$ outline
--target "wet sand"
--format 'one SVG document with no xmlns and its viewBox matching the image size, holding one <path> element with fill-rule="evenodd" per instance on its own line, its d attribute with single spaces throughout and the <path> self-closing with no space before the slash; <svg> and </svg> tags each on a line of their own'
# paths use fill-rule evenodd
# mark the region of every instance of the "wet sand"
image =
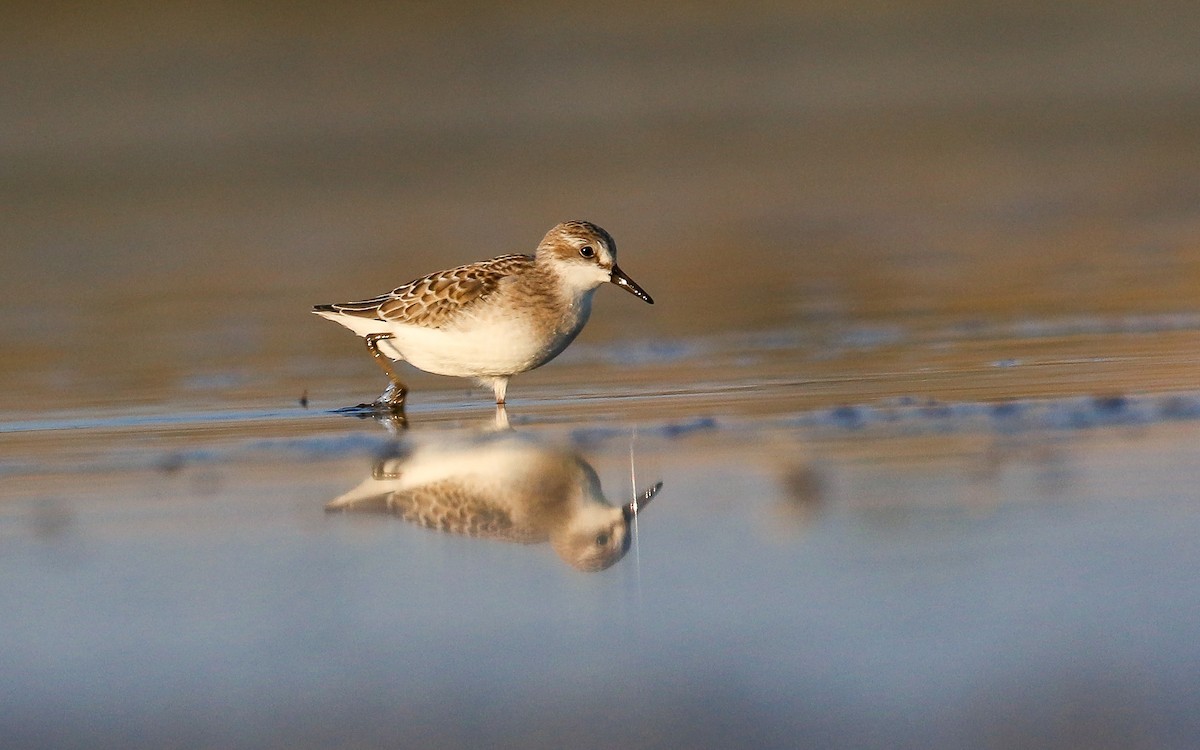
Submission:
<svg viewBox="0 0 1200 750">
<path fill-rule="evenodd" d="M 89 10 L 28 4 L 6 7 L 0 32 L 0 502 L 0 744 L 13 747 L 725 747 L 1191 747 L 1200 741 L 1197 614 L 1200 295 L 1200 59 L 1194 53 L 1200 14 L 1191 4 L 828 6 L 754 5 L 732 13 L 699 4 L 670 13 L 635 6 L 498 8 L 470 3 L 427 8 L 234 8 L 120 4 Z M 436 531 L 404 517 L 403 491 L 383 513 L 326 513 L 325 504 L 388 473 L 419 474 L 421 446 L 495 441 L 488 393 L 464 382 L 415 372 L 407 432 L 332 412 L 378 395 L 383 380 L 354 336 L 307 313 L 311 304 L 373 295 L 428 271 L 504 252 L 529 250 L 550 224 L 569 217 L 594 219 L 618 238 L 622 267 L 657 299 L 654 307 L 602 288 L 588 329 L 557 361 L 512 381 L 509 418 L 556 487 L 586 487 L 587 466 L 614 507 L 662 479 L 623 556 L 602 572 L 579 572 L 540 533 L 568 514 L 527 476 L 491 456 L 491 482 L 545 515 L 520 542 Z"/>
</svg>

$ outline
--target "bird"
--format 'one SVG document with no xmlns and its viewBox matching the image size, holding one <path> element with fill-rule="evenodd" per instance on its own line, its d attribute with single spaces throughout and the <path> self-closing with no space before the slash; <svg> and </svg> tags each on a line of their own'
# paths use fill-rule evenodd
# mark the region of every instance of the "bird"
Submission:
<svg viewBox="0 0 1200 750">
<path fill-rule="evenodd" d="M 363 338 L 370 353 L 389 378 L 387 389 L 370 407 L 380 411 L 403 412 L 408 390 L 392 363 L 402 360 L 421 370 L 442 375 L 471 378 L 492 389 L 498 406 L 504 406 L 510 377 L 544 365 L 563 351 L 577 336 L 590 317 L 593 293 L 602 284 L 611 283 L 652 305 L 654 300 L 616 264 L 616 242 L 608 232 L 590 221 L 574 220 L 557 224 L 547 232 L 532 254 L 508 254 L 426 275 L 381 295 L 363 301 L 315 305 L 312 312 L 344 326 Z"/>
<path fill-rule="evenodd" d="M 416 525 L 453 534 L 525 544 L 549 543 L 561 559 L 579 571 L 594 572 L 606 569 L 622 558 L 631 546 L 633 521 L 662 487 L 661 480 L 620 507 L 608 504 L 595 471 L 577 452 L 507 429 L 484 434 L 464 437 L 438 436 L 404 440 L 391 446 L 391 452 L 375 460 L 371 473 L 357 486 L 326 504 L 326 511 L 394 515 Z"/>
</svg>

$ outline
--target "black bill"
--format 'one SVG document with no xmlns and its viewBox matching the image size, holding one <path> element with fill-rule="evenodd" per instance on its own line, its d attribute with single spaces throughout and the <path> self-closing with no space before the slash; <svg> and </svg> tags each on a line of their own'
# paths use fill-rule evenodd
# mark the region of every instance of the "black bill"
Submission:
<svg viewBox="0 0 1200 750">
<path fill-rule="evenodd" d="M 653 299 L 635 282 L 618 267 L 619 266 L 613 265 L 611 272 L 610 282 L 622 288 L 650 304 L 654 304 Z"/>
<path fill-rule="evenodd" d="M 626 505 L 622 509 L 623 515 L 627 523 L 635 517 L 663 487 L 661 481 L 639 495 L 637 499 Z"/>
</svg>

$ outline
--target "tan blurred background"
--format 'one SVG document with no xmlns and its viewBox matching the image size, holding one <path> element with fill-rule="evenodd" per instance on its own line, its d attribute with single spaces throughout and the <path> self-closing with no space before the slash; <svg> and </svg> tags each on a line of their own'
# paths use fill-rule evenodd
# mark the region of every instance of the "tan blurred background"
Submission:
<svg viewBox="0 0 1200 750">
<path fill-rule="evenodd" d="M 19 2 L 0 4 L 0 602 L 0 745 L 35 747 L 663 746 L 1190 747 L 1197 746 L 1198 390 L 1200 325 L 1200 2 L 1110 2 L 375 3 Z M 504 252 L 529 250 L 554 222 L 588 217 L 616 235 L 624 268 L 657 299 L 652 308 L 615 289 L 600 289 L 592 323 L 555 363 L 513 380 L 510 410 L 517 428 L 592 460 L 612 501 L 661 477 L 664 485 L 622 566 L 584 583 L 542 550 L 428 533 L 394 518 L 326 516 L 323 505 L 363 480 L 389 433 L 324 411 L 375 397 L 384 380 L 351 333 L 309 314 L 311 304 L 371 296 L 423 273 Z M 490 396 L 454 379 L 412 375 L 413 438 L 491 417 Z"/>
<path fill-rule="evenodd" d="M 659 300 L 653 309 L 608 290 L 580 343 L 683 340 L 729 332 L 804 331 L 834 324 L 968 325 L 1141 317 L 1186 327 L 1200 308 L 1200 9 L 1194 4 L 993 2 L 669 4 L 451 3 L 6 3 L 0 16 L 0 411 L 21 411 L 40 404 L 167 403 L 182 389 L 197 403 L 232 392 L 321 391 L 321 376 L 338 372 L 375 388 L 378 377 L 349 333 L 306 314 L 310 304 L 374 295 L 428 271 L 505 252 L 530 250 L 549 225 L 566 218 L 594 219 L 617 236 L 625 269 Z"/>
</svg>

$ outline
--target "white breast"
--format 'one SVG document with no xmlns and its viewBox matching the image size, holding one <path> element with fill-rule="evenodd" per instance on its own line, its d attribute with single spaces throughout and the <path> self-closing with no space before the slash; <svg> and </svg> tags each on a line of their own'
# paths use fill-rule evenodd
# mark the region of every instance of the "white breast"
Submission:
<svg viewBox="0 0 1200 750">
<path fill-rule="evenodd" d="M 388 354 L 407 361 L 420 369 L 437 374 L 462 377 L 490 377 L 507 376 L 538 367 L 559 354 L 575 337 L 586 322 L 590 313 L 591 292 L 550 321 L 538 316 L 543 310 L 529 310 L 496 303 L 483 305 L 472 315 L 444 328 L 432 328 L 392 323 L 388 330 L 395 336 L 391 341 L 380 341 L 380 347 Z"/>
</svg>

